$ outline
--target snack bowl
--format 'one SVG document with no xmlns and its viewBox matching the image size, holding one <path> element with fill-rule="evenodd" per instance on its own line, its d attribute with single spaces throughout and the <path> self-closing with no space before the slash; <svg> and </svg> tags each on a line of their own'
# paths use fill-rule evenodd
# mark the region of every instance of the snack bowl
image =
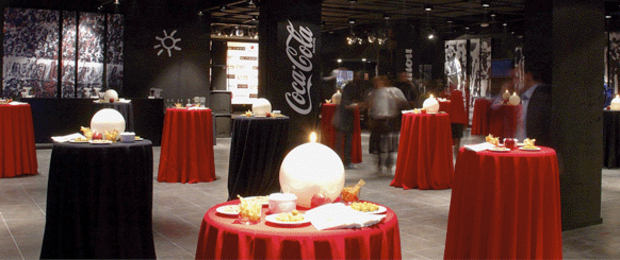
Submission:
<svg viewBox="0 0 620 260">
<path fill-rule="evenodd" d="M 131 132 L 124 132 L 120 134 L 120 136 L 121 142 L 126 143 L 133 143 L 135 140 L 135 133 Z"/>
<path fill-rule="evenodd" d="M 292 193 L 273 193 L 269 195 L 269 209 L 270 213 L 292 212 L 296 208 L 296 204 L 297 196 Z"/>
</svg>

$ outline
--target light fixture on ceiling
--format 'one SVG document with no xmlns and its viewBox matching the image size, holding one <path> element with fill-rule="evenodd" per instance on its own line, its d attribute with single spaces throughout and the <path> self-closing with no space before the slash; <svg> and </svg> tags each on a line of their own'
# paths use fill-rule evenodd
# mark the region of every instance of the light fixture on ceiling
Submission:
<svg viewBox="0 0 620 260">
<path fill-rule="evenodd" d="M 254 39 L 257 39 L 258 37 L 258 31 L 256 27 L 251 27 L 249 28 L 248 29 L 248 36 L 249 36 Z"/>
<path fill-rule="evenodd" d="M 198 14 L 199 16 L 203 16 L 203 12 L 201 11 L 199 11 Z"/>
<path fill-rule="evenodd" d="M 338 58 L 340 59 L 337 59 L 337 63 L 342 63 L 342 59 Z"/>
<path fill-rule="evenodd" d="M 610 19 L 613 17 L 610 15 L 606 15 L 605 17 L 606 19 Z"/>
<path fill-rule="evenodd" d="M 490 7 L 490 1 L 482 0 L 481 3 L 482 7 L 486 8 Z"/>
<path fill-rule="evenodd" d="M 237 26 L 234 31 L 236 36 L 240 37 L 244 36 L 245 33 L 244 32 L 242 28 L 240 28 Z"/>
<path fill-rule="evenodd" d="M 120 5 L 120 4 L 119 0 L 115 0 L 114 4 L 116 5 Z"/>
<path fill-rule="evenodd" d="M 369 33 L 367 37 L 368 43 L 372 44 L 373 43 L 377 40 L 377 38 L 374 32 L 370 32 L 372 33 Z"/>
<path fill-rule="evenodd" d="M 424 6 L 424 10 L 427 12 L 429 12 L 433 10 L 433 6 L 430 4 L 425 4 Z"/>
<path fill-rule="evenodd" d="M 435 36 L 434 33 L 430 33 L 428 36 L 429 41 L 430 40 L 434 39 Z"/>
<path fill-rule="evenodd" d="M 349 18 L 348 21 L 349 24 L 355 24 L 356 23 L 356 19 L 354 18 Z"/>
<path fill-rule="evenodd" d="M 248 0 L 248 5 L 250 6 L 254 6 L 255 5 L 253 1 L 254 0 Z"/>
<path fill-rule="evenodd" d="M 366 62 L 368 60 L 366 58 L 362 58 L 361 60 L 362 62 Z"/>
<path fill-rule="evenodd" d="M 225 4 L 221 4 L 219 9 L 222 13 L 223 12 L 226 10 L 226 5 Z"/>
<path fill-rule="evenodd" d="M 381 31 L 378 35 L 377 40 L 377 44 L 379 45 L 383 45 L 388 41 L 388 37 L 386 33 L 382 32 Z"/>
<path fill-rule="evenodd" d="M 357 2 L 357 0 L 347 0 L 352 4 L 353 4 Z"/>
<path fill-rule="evenodd" d="M 384 14 L 383 16 L 384 20 L 390 20 L 391 19 L 391 15 L 389 14 Z"/>
</svg>

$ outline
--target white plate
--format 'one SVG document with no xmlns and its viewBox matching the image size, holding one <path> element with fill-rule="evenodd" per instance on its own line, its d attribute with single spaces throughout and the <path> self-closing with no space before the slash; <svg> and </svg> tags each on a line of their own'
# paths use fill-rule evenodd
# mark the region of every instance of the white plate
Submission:
<svg viewBox="0 0 620 260">
<path fill-rule="evenodd" d="M 527 149 L 523 147 L 521 147 L 518 149 L 525 151 L 538 151 L 542 149 L 539 147 L 534 148 L 536 149 Z"/>
<path fill-rule="evenodd" d="M 381 214 L 386 212 L 387 210 L 387 208 L 383 206 L 379 205 L 376 205 L 379 207 L 378 210 L 370 212 L 359 211 L 361 212 L 375 214 Z"/>
<path fill-rule="evenodd" d="M 511 150 L 507 148 L 503 148 L 493 147 L 494 148 L 490 148 L 489 151 L 500 152 L 507 152 L 511 151 Z"/>
<path fill-rule="evenodd" d="M 144 138 L 134 138 L 135 141 L 140 141 L 144 140 Z"/>
<path fill-rule="evenodd" d="M 91 141 L 92 140 L 77 140 L 73 139 L 68 141 L 71 143 L 87 143 Z"/>
<path fill-rule="evenodd" d="M 295 222 L 288 222 L 276 220 L 276 218 L 279 214 L 280 213 L 276 214 L 272 214 L 265 217 L 265 220 L 272 223 L 285 226 L 292 226 L 299 225 L 307 223 L 311 222 L 310 221 L 304 214 L 300 213 L 303 217 L 304 215 L 304 220 Z"/>
<path fill-rule="evenodd" d="M 239 213 L 239 205 L 224 205 L 226 206 L 221 206 L 216 209 L 216 212 L 226 215 L 238 215 Z"/>
<path fill-rule="evenodd" d="M 89 143 L 97 145 L 101 145 L 112 144 L 113 142 L 109 140 L 90 140 Z"/>
<path fill-rule="evenodd" d="M 262 198 L 262 205 L 268 205 L 269 203 L 269 196 L 254 196 L 250 197 L 243 198 L 246 200 L 257 200 L 255 199 L 261 200 Z"/>
</svg>

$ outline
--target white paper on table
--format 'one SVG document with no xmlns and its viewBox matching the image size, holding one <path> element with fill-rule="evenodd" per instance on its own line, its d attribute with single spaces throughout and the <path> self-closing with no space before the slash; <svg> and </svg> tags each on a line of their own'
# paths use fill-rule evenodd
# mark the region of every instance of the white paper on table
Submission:
<svg viewBox="0 0 620 260">
<path fill-rule="evenodd" d="M 402 114 L 413 113 L 414 112 L 413 108 L 412 110 L 402 110 L 401 112 Z"/>
<path fill-rule="evenodd" d="M 195 107 L 189 107 L 188 110 L 203 110 L 208 108 L 205 107 L 197 107 L 193 106 Z"/>
<path fill-rule="evenodd" d="M 477 152 L 487 150 L 495 147 L 496 146 L 492 144 L 487 142 L 484 142 L 482 143 L 470 145 L 464 145 L 467 150 L 473 151 Z"/>
<path fill-rule="evenodd" d="M 86 138 L 86 137 L 79 133 L 76 133 L 72 134 L 64 136 L 50 137 L 56 142 L 65 142 L 78 138 Z"/>
<path fill-rule="evenodd" d="M 27 104 L 29 103 L 22 102 L 14 101 L 8 104 L 11 105 L 22 105 Z"/>
<path fill-rule="evenodd" d="M 116 102 L 123 103 L 130 103 L 131 101 L 132 100 L 120 99 Z"/>
<path fill-rule="evenodd" d="M 386 214 L 371 214 L 354 210 L 347 206 L 341 203 L 335 203 L 323 205 L 305 212 L 305 216 L 312 224 L 318 230 L 342 228 L 358 228 L 370 226 L 380 222 L 385 218 Z"/>
</svg>

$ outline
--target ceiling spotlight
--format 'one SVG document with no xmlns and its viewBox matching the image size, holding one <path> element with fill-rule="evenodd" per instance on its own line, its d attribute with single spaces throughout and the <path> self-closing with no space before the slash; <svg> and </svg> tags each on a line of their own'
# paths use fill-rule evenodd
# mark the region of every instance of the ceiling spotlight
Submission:
<svg viewBox="0 0 620 260">
<path fill-rule="evenodd" d="M 434 34 L 429 34 L 428 37 L 428 39 L 433 39 L 434 38 Z"/>
<path fill-rule="evenodd" d="M 490 5 L 489 1 L 483 1 L 485 0 L 481 1 L 481 3 L 482 7 L 486 8 L 490 7 Z"/>
<path fill-rule="evenodd" d="M 463 28 L 466 30 L 470 30 L 470 27 L 467 26 Z"/>
<path fill-rule="evenodd" d="M 356 0 L 347 0 L 352 4 L 357 2 L 357 0 Z"/>
<path fill-rule="evenodd" d="M 235 31 L 235 35 L 240 37 L 244 36 L 244 32 L 243 29 L 242 29 L 238 27 L 236 27 L 234 31 Z"/>
<path fill-rule="evenodd" d="M 428 12 L 432 11 L 433 10 L 433 6 L 430 4 L 425 4 L 424 6 L 424 10 Z"/>
<path fill-rule="evenodd" d="M 362 62 L 366 62 L 368 60 L 366 58 L 362 58 Z"/>
<path fill-rule="evenodd" d="M 342 59 L 337 59 L 338 64 L 339 63 L 342 63 Z"/>
<path fill-rule="evenodd" d="M 252 21 L 256 21 L 258 19 L 257 15 L 253 15 L 251 19 Z"/>
<path fill-rule="evenodd" d="M 610 15 L 606 15 L 605 18 L 608 19 L 612 18 L 612 16 Z"/>
<path fill-rule="evenodd" d="M 480 26 L 484 28 L 489 27 L 489 23 L 485 22 L 481 23 Z"/>
<path fill-rule="evenodd" d="M 496 17 L 496 13 L 495 12 L 491 12 L 490 15 L 490 17 Z"/>
<path fill-rule="evenodd" d="M 221 4 L 219 9 L 222 13 L 223 12 L 226 10 L 226 5 L 225 4 Z"/>
<path fill-rule="evenodd" d="M 349 18 L 348 22 L 350 23 L 348 24 L 355 24 L 356 23 L 356 19 L 352 18 Z"/>
<path fill-rule="evenodd" d="M 384 14 L 383 17 L 385 20 L 390 20 L 391 19 L 391 15 L 389 14 Z"/>
<path fill-rule="evenodd" d="M 506 22 L 502 24 L 504 27 L 507 27 L 508 25 Z"/>
<path fill-rule="evenodd" d="M 451 20 L 447 20 L 448 25 L 449 24 L 452 24 L 454 22 Z"/>
<path fill-rule="evenodd" d="M 121 4 L 120 3 L 119 0 L 115 0 L 114 4 L 117 5 Z"/>
<path fill-rule="evenodd" d="M 255 39 L 258 38 L 258 32 L 256 27 L 252 27 L 248 28 L 248 34 L 250 37 Z"/>
<path fill-rule="evenodd" d="M 248 5 L 250 6 L 254 6 L 254 4 L 253 0 L 248 0 Z"/>
<path fill-rule="evenodd" d="M 372 44 L 373 43 L 377 40 L 377 38 L 374 33 L 370 33 L 367 38 L 368 42 Z"/>
<path fill-rule="evenodd" d="M 199 11 L 198 14 L 199 16 L 203 16 L 203 12 L 201 11 Z"/>
</svg>

